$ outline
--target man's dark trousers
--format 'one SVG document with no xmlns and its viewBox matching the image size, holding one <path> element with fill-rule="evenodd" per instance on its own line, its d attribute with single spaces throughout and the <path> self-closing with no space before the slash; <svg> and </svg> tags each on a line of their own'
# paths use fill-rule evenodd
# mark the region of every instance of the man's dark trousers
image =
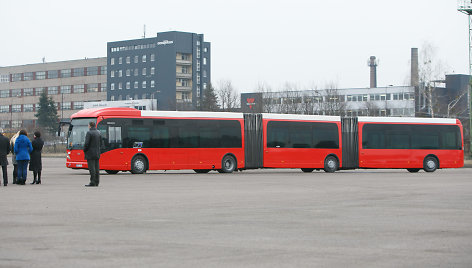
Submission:
<svg viewBox="0 0 472 268">
<path fill-rule="evenodd" d="M 99 171 L 100 173 L 99 164 L 99 159 L 90 160 L 90 158 L 87 162 L 89 170 L 90 176 L 90 184 L 97 186 L 99 185 Z"/>
<path fill-rule="evenodd" d="M 7 166 L 5 165 L 6 166 L 2 166 L 3 176 L 3 181 L 5 187 L 8 183 L 8 177 L 7 170 Z"/>
</svg>

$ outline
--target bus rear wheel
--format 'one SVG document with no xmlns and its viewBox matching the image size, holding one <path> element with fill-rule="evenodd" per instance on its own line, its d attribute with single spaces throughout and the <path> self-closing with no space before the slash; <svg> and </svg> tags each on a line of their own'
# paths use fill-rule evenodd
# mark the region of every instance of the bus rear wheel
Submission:
<svg viewBox="0 0 472 268">
<path fill-rule="evenodd" d="M 420 169 L 418 168 L 407 168 L 408 172 L 413 173 L 419 172 Z"/>
<path fill-rule="evenodd" d="M 427 172 L 434 172 L 438 167 L 438 162 L 436 158 L 431 156 L 429 156 L 425 158 L 423 164 L 423 169 Z"/>
<path fill-rule="evenodd" d="M 222 160 L 222 168 L 219 170 L 217 170 L 221 173 L 231 173 L 236 170 L 237 166 L 237 164 L 236 160 L 233 156 L 229 155 L 226 155 Z"/>
<path fill-rule="evenodd" d="M 338 170 L 339 164 L 337 159 L 333 156 L 327 156 L 324 162 L 324 171 L 330 173 L 332 173 Z"/>
<path fill-rule="evenodd" d="M 142 156 L 135 156 L 132 161 L 131 166 L 131 173 L 136 174 L 143 174 L 146 170 L 146 159 Z"/>
<path fill-rule="evenodd" d="M 312 168 L 301 168 L 302 171 L 306 173 L 310 173 L 314 171 L 314 169 Z"/>
<path fill-rule="evenodd" d="M 120 171 L 116 170 L 106 170 L 104 171 L 108 174 L 116 174 Z"/>
<path fill-rule="evenodd" d="M 211 170 L 207 169 L 195 169 L 193 170 L 197 173 L 204 174 L 202 173 L 207 173 Z"/>
</svg>

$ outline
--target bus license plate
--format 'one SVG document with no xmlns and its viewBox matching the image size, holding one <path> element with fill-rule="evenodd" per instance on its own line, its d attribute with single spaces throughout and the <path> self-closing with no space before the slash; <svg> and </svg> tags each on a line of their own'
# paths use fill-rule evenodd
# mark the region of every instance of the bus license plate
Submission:
<svg viewBox="0 0 472 268">
<path fill-rule="evenodd" d="M 76 167 L 82 167 L 82 164 L 77 164 Z"/>
</svg>

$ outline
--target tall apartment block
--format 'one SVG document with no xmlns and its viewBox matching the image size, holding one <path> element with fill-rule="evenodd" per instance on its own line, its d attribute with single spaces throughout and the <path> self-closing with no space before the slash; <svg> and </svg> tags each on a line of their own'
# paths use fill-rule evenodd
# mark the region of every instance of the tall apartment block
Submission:
<svg viewBox="0 0 472 268">
<path fill-rule="evenodd" d="M 107 85 L 106 78 L 107 68 L 106 57 L 89 59 L 33 64 L 5 67 L 0 67 L 0 127 L 15 132 L 21 128 L 30 130 L 36 127 L 36 122 L 37 118 L 34 116 L 39 107 L 39 99 L 42 92 L 46 92 L 51 97 L 57 105 L 58 114 L 61 119 L 68 119 L 74 113 L 83 108 L 85 101 L 98 101 L 106 99 L 106 91 Z"/>
<path fill-rule="evenodd" d="M 210 42 L 204 42 L 204 34 L 199 34 L 173 31 L 158 33 L 156 37 L 132 40 L 111 42 L 107 43 L 107 56 L 108 72 L 107 76 L 108 86 L 107 100 L 157 99 L 157 110 L 194 110 L 199 107 L 204 90 L 211 80 L 211 59 Z"/>
</svg>

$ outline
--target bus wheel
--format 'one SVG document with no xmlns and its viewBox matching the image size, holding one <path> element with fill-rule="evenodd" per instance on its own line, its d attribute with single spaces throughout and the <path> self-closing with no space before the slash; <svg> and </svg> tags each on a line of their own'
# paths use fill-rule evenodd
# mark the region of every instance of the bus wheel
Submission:
<svg viewBox="0 0 472 268">
<path fill-rule="evenodd" d="M 310 173 L 315 169 L 311 168 L 301 168 L 302 171 L 306 173 Z"/>
<path fill-rule="evenodd" d="M 221 173 L 232 173 L 237 167 L 236 159 L 232 156 L 231 155 L 227 155 L 223 158 L 222 162 L 222 166 L 221 170 L 218 171 Z"/>
<path fill-rule="evenodd" d="M 410 173 L 414 173 L 419 172 L 420 169 L 418 168 L 407 168 L 407 169 Z"/>
<path fill-rule="evenodd" d="M 104 171 L 108 174 L 116 174 L 120 171 L 116 170 L 106 170 Z"/>
<path fill-rule="evenodd" d="M 142 156 L 137 156 L 133 158 L 131 168 L 131 173 L 136 174 L 141 174 L 145 172 L 146 170 L 146 161 L 144 157 Z"/>
<path fill-rule="evenodd" d="M 338 168 L 339 164 L 337 159 L 333 156 L 327 156 L 324 162 L 324 171 L 330 173 L 332 173 L 339 169 Z"/>
<path fill-rule="evenodd" d="M 211 170 L 207 169 L 195 169 L 193 170 L 197 173 L 207 173 Z"/>
<path fill-rule="evenodd" d="M 438 162 L 436 158 L 431 156 L 424 158 L 423 169 L 427 172 L 434 172 L 438 167 Z"/>
</svg>

